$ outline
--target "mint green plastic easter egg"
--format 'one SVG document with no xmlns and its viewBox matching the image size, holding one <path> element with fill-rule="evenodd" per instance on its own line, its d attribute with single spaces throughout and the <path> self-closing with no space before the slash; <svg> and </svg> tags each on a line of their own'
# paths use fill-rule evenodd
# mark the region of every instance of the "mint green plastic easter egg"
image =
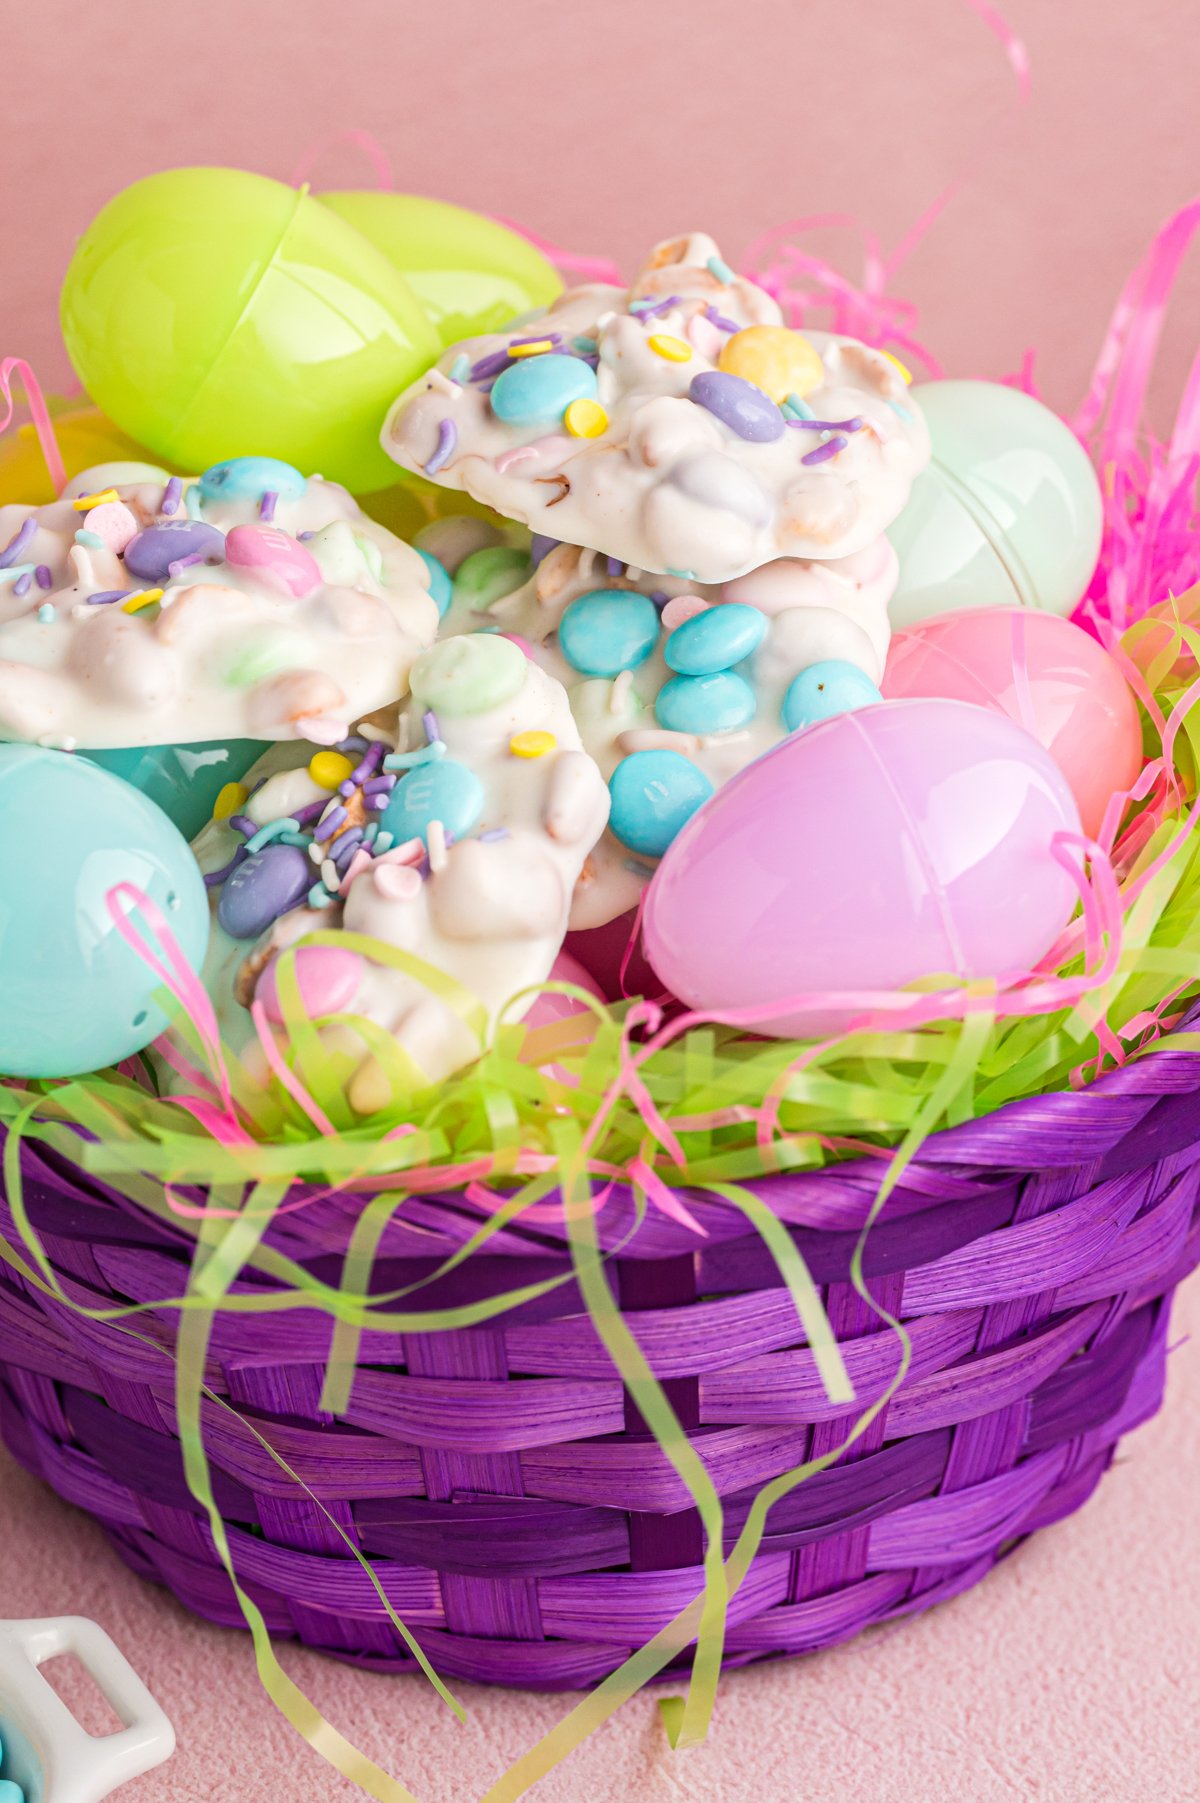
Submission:
<svg viewBox="0 0 1200 1803">
<path fill-rule="evenodd" d="M 219 460 L 244 454 L 270 455 L 364 492 L 386 486 L 395 472 L 377 440 L 387 406 L 438 356 L 442 345 L 422 305 L 394 263 L 343 219 L 303 191 L 243 170 L 189 167 L 156 174 L 127 187 L 98 214 L 79 241 L 60 297 L 62 329 L 69 356 L 91 397 L 122 430 L 178 468 L 200 472 Z"/>
<path fill-rule="evenodd" d="M 425 197 L 381 191 L 343 191 L 321 194 L 320 201 L 368 239 L 400 270 L 428 313 L 443 346 L 501 329 L 516 316 L 547 306 L 562 290 L 563 284 L 552 264 L 527 240 L 499 222 L 465 208 Z"/>
<path fill-rule="evenodd" d="M 191 840 L 212 820 L 214 804 L 226 784 L 238 782 L 263 753 L 262 741 L 236 740 L 113 749 L 93 749 L 78 754 L 130 784 L 163 810 L 185 839 Z"/>
<path fill-rule="evenodd" d="M 106 1068 L 142 1049 L 164 1030 L 167 1020 L 152 998 L 161 981 L 118 931 L 107 898 L 121 884 L 133 885 L 155 904 L 193 970 L 202 962 L 209 934 L 209 912 L 202 876 L 190 848 L 164 813 L 134 788 L 79 756 L 22 744 L 0 744 L 0 812 L 11 853 L 0 917 L 0 1074 L 22 1077 L 63 1077 Z M 156 942 L 148 921 L 134 906 L 132 923 L 153 949 Z"/>
<path fill-rule="evenodd" d="M 929 617 L 966 608 L 1027 606 L 1066 616 L 1072 612 L 1088 588 L 1100 551 L 1103 517 L 1099 479 L 1084 449 L 1065 422 L 1039 401 L 1017 389 L 986 381 L 946 380 L 916 386 L 909 391 L 928 422 L 933 460 L 914 484 L 908 504 L 887 533 L 899 556 L 901 578 L 888 611 L 894 628 L 904 628 Z"/>
</svg>

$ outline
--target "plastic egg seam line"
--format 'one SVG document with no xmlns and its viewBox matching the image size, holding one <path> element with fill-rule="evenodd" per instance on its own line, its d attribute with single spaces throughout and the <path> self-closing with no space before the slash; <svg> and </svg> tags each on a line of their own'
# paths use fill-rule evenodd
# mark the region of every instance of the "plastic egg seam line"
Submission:
<svg viewBox="0 0 1200 1803">
<path fill-rule="evenodd" d="M 268 258 L 264 261 L 258 278 L 243 305 L 204 372 L 203 377 L 195 384 L 189 404 L 175 420 L 174 431 L 178 435 L 184 432 L 216 366 L 220 361 L 252 308 L 294 224 L 301 205 L 308 194 L 308 186 L 305 184 L 295 192 L 292 210 L 283 226 Z"/>
<path fill-rule="evenodd" d="M 1036 591 L 1027 571 L 1008 540 L 1008 535 L 988 508 L 982 504 L 953 471 L 935 458 L 934 463 L 947 488 L 979 529 L 1008 576 L 1021 606 L 1037 606 Z"/>
<path fill-rule="evenodd" d="M 965 978 L 967 974 L 965 958 L 952 916 L 947 908 L 943 886 L 928 855 L 916 822 L 905 799 L 897 787 L 885 763 L 855 713 L 844 716 L 862 739 L 869 755 L 877 767 L 881 781 L 892 796 L 901 818 L 910 833 L 910 844 L 914 848 L 927 882 L 930 894 L 935 898 L 945 940 L 954 961 L 953 973 Z M 942 974 L 930 971 L 919 973 L 923 976 Z"/>
</svg>

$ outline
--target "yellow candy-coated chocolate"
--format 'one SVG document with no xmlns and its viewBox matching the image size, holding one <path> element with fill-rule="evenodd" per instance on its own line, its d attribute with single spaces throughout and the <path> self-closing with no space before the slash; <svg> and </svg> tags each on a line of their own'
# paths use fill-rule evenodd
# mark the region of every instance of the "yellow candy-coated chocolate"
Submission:
<svg viewBox="0 0 1200 1803">
<path fill-rule="evenodd" d="M 608 428 L 608 414 L 599 402 L 589 398 L 580 398 L 570 403 L 565 412 L 564 421 L 569 434 L 578 437 L 595 437 L 600 435 Z"/>
<path fill-rule="evenodd" d="M 533 759 L 549 754 L 557 748 L 557 740 L 554 734 L 545 730 L 534 729 L 517 733 L 510 739 L 509 748 L 512 754 L 520 758 Z"/>
<path fill-rule="evenodd" d="M 803 334 L 782 326 L 755 325 L 741 330 L 727 339 L 719 356 L 719 370 L 747 379 L 764 391 L 779 405 L 792 394 L 804 398 L 825 381 L 825 366 L 815 347 Z"/>
<path fill-rule="evenodd" d="M 249 789 L 241 782 L 229 782 L 223 786 L 216 798 L 213 809 L 213 820 L 222 822 L 241 812 L 249 798 Z"/>
<path fill-rule="evenodd" d="M 331 792 L 337 790 L 342 782 L 349 778 L 354 768 L 352 761 L 343 754 L 335 751 L 320 751 L 313 756 L 308 766 L 308 773 L 317 785 Z"/>
<path fill-rule="evenodd" d="M 691 348 L 686 342 L 675 336 L 668 334 L 652 334 L 648 341 L 650 349 L 664 359 L 677 362 L 687 362 L 693 354 Z"/>
</svg>

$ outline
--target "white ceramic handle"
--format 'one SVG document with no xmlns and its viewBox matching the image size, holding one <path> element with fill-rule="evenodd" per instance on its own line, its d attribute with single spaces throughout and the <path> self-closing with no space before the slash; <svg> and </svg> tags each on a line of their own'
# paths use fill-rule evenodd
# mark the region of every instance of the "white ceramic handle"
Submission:
<svg viewBox="0 0 1200 1803">
<path fill-rule="evenodd" d="M 175 1734 L 171 1722 L 108 1634 L 95 1623 L 80 1616 L 0 1624 L 36 1669 L 53 1657 L 69 1653 L 77 1656 L 124 1724 L 122 1731 L 106 1736 L 91 1736 L 78 1723 L 46 1679 L 41 1680 L 47 1695 L 38 1702 L 39 1713 L 53 1718 L 56 1753 L 61 1746 L 64 1776 L 61 1803 L 98 1803 L 118 1787 L 161 1764 L 175 1749 Z M 52 1803 L 60 1803 L 57 1789 Z"/>
</svg>

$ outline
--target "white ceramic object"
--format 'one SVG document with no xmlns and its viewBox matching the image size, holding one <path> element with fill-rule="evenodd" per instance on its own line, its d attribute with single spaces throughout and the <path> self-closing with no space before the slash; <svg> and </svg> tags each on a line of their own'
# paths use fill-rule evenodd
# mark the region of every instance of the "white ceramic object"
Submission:
<svg viewBox="0 0 1200 1803">
<path fill-rule="evenodd" d="M 109 1636 L 96 1623 L 77 1617 L 27 1621 L 0 1621 L 0 1734 L 4 1742 L 4 1775 L 23 1787 L 27 1803 L 99 1803 L 122 1785 L 163 1763 L 175 1749 L 175 1733 L 170 1721 Z M 81 1661 L 125 1726 L 107 1737 L 91 1736 L 81 1727 L 39 1668 L 46 1660 L 71 1653 Z"/>
</svg>

